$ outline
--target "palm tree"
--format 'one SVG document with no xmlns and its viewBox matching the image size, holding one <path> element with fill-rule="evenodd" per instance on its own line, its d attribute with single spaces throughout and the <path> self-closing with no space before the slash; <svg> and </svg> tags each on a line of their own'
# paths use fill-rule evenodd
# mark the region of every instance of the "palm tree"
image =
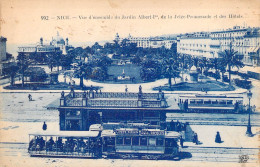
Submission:
<svg viewBox="0 0 260 167">
<path fill-rule="evenodd" d="M 165 74 L 168 78 L 168 83 L 171 88 L 172 84 L 171 80 L 173 77 L 176 85 L 176 81 L 175 78 L 179 77 L 180 73 L 179 66 L 179 62 L 177 58 L 177 55 L 173 56 L 175 57 L 169 58 L 165 58 L 163 63 L 165 68 Z"/>
<path fill-rule="evenodd" d="M 237 51 L 234 51 L 232 48 L 232 42 L 230 42 L 230 49 L 227 49 L 221 52 L 219 52 L 219 54 L 222 60 L 223 66 L 228 67 L 229 78 L 229 82 L 231 85 L 231 71 L 232 67 L 242 68 L 244 65 L 242 61 L 242 59 L 238 54 L 237 56 Z"/>
<path fill-rule="evenodd" d="M 26 70 L 29 66 L 30 62 L 28 56 L 27 56 L 23 53 L 19 53 L 17 57 L 17 64 L 19 68 L 19 72 L 22 74 L 22 87 L 24 87 L 24 75 Z"/>
</svg>

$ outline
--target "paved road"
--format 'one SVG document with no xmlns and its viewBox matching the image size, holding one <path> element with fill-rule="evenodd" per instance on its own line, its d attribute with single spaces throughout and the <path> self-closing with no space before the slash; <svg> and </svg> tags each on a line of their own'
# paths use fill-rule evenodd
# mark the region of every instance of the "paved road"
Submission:
<svg viewBox="0 0 260 167">
<path fill-rule="evenodd" d="M 257 155 L 260 150 L 260 149 L 256 148 L 234 148 L 222 147 L 218 148 L 210 147 L 190 147 L 192 146 L 188 147 L 179 149 L 183 152 L 187 152 L 191 153 L 192 158 L 186 158 L 182 160 L 187 161 L 204 161 L 223 162 L 239 162 L 240 158 L 240 156 L 248 156 L 248 158 L 249 158 L 247 162 L 252 163 L 253 161 L 253 163 L 257 162 Z"/>
<path fill-rule="evenodd" d="M 167 121 L 171 121 L 172 120 L 176 121 L 178 120 L 182 122 L 188 122 L 192 125 L 215 125 L 234 126 L 246 126 L 248 123 L 248 114 L 223 114 L 203 113 L 167 113 Z M 252 114 L 251 117 L 251 122 L 252 126 L 260 126 L 260 114 Z"/>
<path fill-rule="evenodd" d="M 239 162 L 239 158 L 241 155 L 245 155 L 249 157 L 248 162 L 251 163 L 256 163 L 257 161 L 257 156 L 256 156 L 260 150 L 260 149 L 254 148 L 231 148 L 223 147 L 219 148 L 205 147 L 194 146 L 190 146 L 185 148 L 180 148 L 180 151 L 183 152 L 183 155 L 188 156 L 180 160 L 183 161 L 198 161 L 219 162 Z M 27 151 L 28 144 L 24 143 L 0 143 L 0 151 L 2 158 L 6 157 L 10 158 L 11 157 L 28 158 L 29 156 L 28 152 Z"/>
</svg>

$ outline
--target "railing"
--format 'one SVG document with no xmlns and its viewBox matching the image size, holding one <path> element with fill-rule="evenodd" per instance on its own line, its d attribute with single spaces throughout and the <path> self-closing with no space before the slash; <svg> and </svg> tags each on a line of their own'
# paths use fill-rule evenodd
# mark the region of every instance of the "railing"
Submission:
<svg viewBox="0 0 260 167">
<path fill-rule="evenodd" d="M 82 99 L 81 98 L 75 99 L 76 98 L 71 99 L 73 98 L 68 98 L 66 97 L 65 101 L 65 105 L 68 106 L 83 106 Z"/>
<path fill-rule="evenodd" d="M 138 97 L 138 93 L 134 93 L 128 92 L 129 93 L 119 92 L 105 92 L 99 93 L 101 92 L 96 93 L 98 92 L 93 92 L 94 98 L 118 98 L 133 99 L 137 99 Z M 159 98 L 159 94 L 157 93 L 142 93 L 142 98 L 145 99 L 155 99 Z M 83 92 L 74 92 L 74 98 L 83 98 Z M 90 97 L 90 92 L 87 92 L 86 95 L 86 97 Z M 66 96 L 66 97 L 70 96 L 70 94 Z"/>
<path fill-rule="evenodd" d="M 135 100 L 89 100 L 87 103 L 88 106 L 91 107 L 137 107 L 137 101 Z"/>
<path fill-rule="evenodd" d="M 142 107 L 161 107 L 161 102 L 159 101 L 143 101 L 142 105 L 144 106 Z"/>
<path fill-rule="evenodd" d="M 87 102 L 87 107 L 127 107 L 133 108 L 138 107 L 146 107 L 158 108 L 162 107 L 161 105 L 161 101 L 150 101 L 142 100 L 142 105 L 140 106 L 138 106 L 138 101 L 136 100 L 104 100 L 88 99 Z M 83 106 L 82 98 L 70 98 L 66 97 L 65 100 L 65 106 L 72 106 L 79 107 Z"/>
</svg>

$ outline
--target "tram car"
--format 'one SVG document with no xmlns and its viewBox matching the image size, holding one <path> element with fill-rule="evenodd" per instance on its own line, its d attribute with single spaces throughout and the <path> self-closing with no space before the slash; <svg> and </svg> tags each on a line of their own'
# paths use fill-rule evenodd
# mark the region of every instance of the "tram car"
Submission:
<svg viewBox="0 0 260 167">
<path fill-rule="evenodd" d="M 143 129 L 147 126 L 137 128 L 132 126 L 132 128 L 116 128 L 112 129 L 94 128 L 93 131 L 60 131 L 56 133 L 46 132 L 29 134 L 29 144 L 28 151 L 31 157 L 48 157 L 71 158 L 111 158 L 134 159 L 179 159 L 179 151 L 178 140 L 180 137 L 180 133 L 176 132 L 157 129 Z"/>
<path fill-rule="evenodd" d="M 156 159 L 154 160 L 161 159 L 179 159 L 179 151 L 178 140 L 180 136 L 179 132 L 168 131 L 157 129 L 148 129 L 126 128 L 119 128 L 121 129 L 109 130 L 103 130 L 101 135 L 103 142 L 103 154 L 109 158 L 136 159 Z"/>
</svg>

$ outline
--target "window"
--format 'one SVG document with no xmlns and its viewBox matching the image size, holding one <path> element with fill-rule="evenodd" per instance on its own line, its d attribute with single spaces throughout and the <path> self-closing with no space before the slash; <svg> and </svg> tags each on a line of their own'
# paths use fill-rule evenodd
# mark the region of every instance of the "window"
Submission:
<svg viewBox="0 0 260 167">
<path fill-rule="evenodd" d="M 147 146 L 147 137 L 141 137 L 140 140 L 140 145 L 143 146 Z"/>
<path fill-rule="evenodd" d="M 132 138 L 132 145 L 139 145 L 139 137 L 136 136 Z"/>
<path fill-rule="evenodd" d="M 232 104 L 232 100 L 227 100 L 227 104 Z"/>
<path fill-rule="evenodd" d="M 124 140 L 124 145 L 131 145 L 131 137 L 125 137 Z"/>
<path fill-rule="evenodd" d="M 67 111 L 66 114 L 68 116 L 80 116 L 80 113 L 82 112 L 78 111 Z"/>
<path fill-rule="evenodd" d="M 123 142 L 123 137 L 117 137 L 116 140 L 116 144 L 120 144 L 119 145 L 121 144 L 122 146 Z"/>
<path fill-rule="evenodd" d="M 156 144 L 156 139 L 154 138 L 149 138 L 148 143 L 148 145 L 153 146 L 157 145 Z"/>
<path fill-rule="evenodd" d="M 156 145 L 159 146 L 163 146 L 163 139 L 161 138 L 157 138 L 156 141 Z"/>
</svg>

